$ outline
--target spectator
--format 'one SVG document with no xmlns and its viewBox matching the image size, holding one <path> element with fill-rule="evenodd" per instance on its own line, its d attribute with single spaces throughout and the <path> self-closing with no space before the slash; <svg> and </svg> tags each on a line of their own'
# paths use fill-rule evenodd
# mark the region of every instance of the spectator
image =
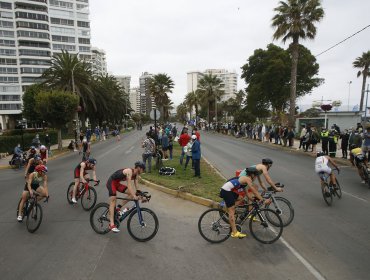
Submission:
<svg viewBox="0 0 370 280">
<path fill-rule="evenodd" d="M 175 124 L 172 129 L 172 134 L 174 138 L 177 136 L 177 129 L 176 124 Z"/>
<path fill-rule="evenodd" d="M 288 134 L 288 128 L 286 127 L 285 126 L 282 132 L 283 146 L 285 147 L 287 146 Z"/>
<path fill-rule="evenodd" d="M 39 137 L 39 134 L 36 134 L 35 138 L 32 140 L 32 146 L 35 146 L 36 148 L 40 148 L 39 147 L 41 144 Z"/>
<path fill-rule="evenodd" d="M 369 160 L 370 156 L 370 127 L 369 125 L 366 129 L 366 132 L 364 132 L 363 137 L 364 138 L 362 148 L 364 155 L 368 154 L 367 157 Z"/>
<path fill-rule="evenodd" d="M 337 140 L 336 131 L 335 129 L 331 129 L 331 131 L 329 133 L 329 155 L 330 157 L 334 157 L 336 156 L 337 144 Z"/>
<path fill-rule="evenodd" d="M 341 139 L 341 146 L 342 154 L 342 158 L 347 159 L 348 157 L 348 151 L 347 153 L 348 148 L 349 138 L 349 134 L 347 129 L 345 129 L 343 135 L 342 133 L 340 137 Z"/>
<path fill-rule="evenodd" d="M 294 145 L 294 138 L 295 134 L 292 128 L 289 128 L 288 131 L 288 136 L 287 136 L 289 147 L 293 147 Z"/>
<path fill-rule="evenodd" d="M 45 137 L 44 141 L 46 146 L 48 150 L 50 150 L 50 146 L 51 142 L 50 137 L 48 134 L 48 132 L 45 136 Z"/>
<path fill-rule="evenodd" d="M 193 141 L 192 148 L 192 158 L 194 166 L 195 173 L 194 177 L 202 178 L 201 177 L 200 170 L 200 166 L 201 152 L 200 143 L 197 139 L 196 135 L 192 135 L 192 143 Z"/>
<path fill-rule="evenodd" d="M 163 160 L 168 160 L 168 156 L 167 153 L 169 144 L 169 140 L 165 130 L 162 130 L 162 146 L 163 156 Z"/>
<path fill-rule="evenodd" d="M 320 139 L 320 137 L 315 127 L 312 127 L 311 132 L 312 130 L 311 137 L 311 141 L 312 147 L 311 151 L 316 154 L 316 146 Z"/>
<path fill-rule="evenodd" d="M 145 165 L 146 165 L 146 170 L 149 172 L 147 173 L 151 173 L 151 169 L 152 165 L 151 165 L 153 154 L 155 154 L 156 146 L 154 139 L 152 139 L 150 133 L 148 132 L 146 133 L 147 139 L 144 140 L 142 144 L 142 148 L 144 148 L 144 153 L 142 154 L 142 158 Z M 148 166 L 146 163 L 148 160 Z"/>
<path fill-rule="evenodd" d="M 200 142 L 200 134 L 197 127 L 195 127 L 193 131 L 193 134 L 196 135 L 198 141 Z"/>
<path fill-rule="evenodd" d="M 321 134 L 322 148 L 322 152 L 326 155 L 330 154 L 329 153 L 328 151 L 329 135 L 329 131 L 324 127 L 323 126 Z"/>
<path fill-rule="evenodd" d="M 192 151 L 192 149 L 193 141 L 189 141 L 189 142 L 185 148 L 184 146 L 184 150 L 186 154 L 186 161 L 185 163 L 184 170 L 186 170 L 188 164 L 191 158 L 192 162 L 192 168 L 193 168 Z"/>
<path fill-rule="evenodd" d="M 182 166 L 184 156 L 185 156 L 184 148 L 188 143 L 190 140 L 190 136 L 188 134 L 188 129 L 185 127 L 184 127 L 181 134 L 179 139 L 178 141 L 179 143 L 182 148 L 182 152 L 180 158 L 180 163 Z"/>
<path fill-rule="evenodd" d="M 302 125 L 302 127 L 300 135 L 300 144 L 298 149 L 301 149 L 301 146 L 304 150 L 304 146 L 303 143 L 305 139 L 305 137 L 307 130 L 305 126 L 306 125 Z"/>
<path fill-rule="evenodd" d="M 173 158 L 173 136 L 171 133 L 168 138 L 169 140 L 168 151 L 169 149 L 169 159 L 172 160 Z"/>
<path fill-rule="evenodd" d="M 91 133 L 92 135 L 91 130 L 89 127 L 86 131 L 86 138 L 88 142 L 91 142 Z"/>
</svg>

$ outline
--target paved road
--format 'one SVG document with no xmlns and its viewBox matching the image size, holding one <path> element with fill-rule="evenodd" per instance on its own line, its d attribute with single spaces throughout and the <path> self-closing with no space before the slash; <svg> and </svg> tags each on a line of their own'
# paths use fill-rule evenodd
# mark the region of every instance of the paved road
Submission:
<svg viewBox="0 0 370 280">
<path fill-rule="evenodd" d="M 202 151 L 204 156 L 222 172 L 225 177 L 232 177 L 236 170 L 259 162 L 264 157 L 272 158 L 274 163 L 271 173 L 273 179 L 286 185 L 285 197 L 292 201 L 296 211 L 295 221 L 284 231 L 283 236 L 288 243 L 323 276 L 328 279 L 370 279 L 370 268 L 368 262 L 370 258 L 370 191 L 365 185 L 361 184 L 358 176 L 354 169 L 349 167 L 342 167 L 338 178 L 344 191 L 343 198 L 339 201 L 335 199 L 333 207 L 327 207 L 323 200 L 317 176 L 313 171 L 314 158 L 292 152 L 284 152 L 277 148 L 252 144 L 230 137 L 214 134 L 204 134 L 202 142 Z"/>
<path fill-rule="evenodd" d="M 200 214 L 207 208 L 151 190 L 153 198 L 148 206 L 156 212 L 159 218 L 160 228 L 156 237 L 151 242 L 139 243 L 133 240 L 124 229 L 118 234 L 97 235 L 89 226 L 89 213 L 83 211 L 80 205 L 71 206 L 66 203 L 66 189 L 72 178 L 72 172 L 79 159 L 77 154 L 70 155 L 50 162 L 49 169 L 51 199 L 48 205 L 44 205 L 44 220 L 39 230 L 34 234 L 29 234 L 24 225 L 16 222 L 15 209 L 23 184 L 22 174 L 12 170 L 2 170 L 0 182 L 1 202 L 0 223 L 0 279 L 99 279 L 103 278 L 110 279 L 197 279 L 315 279 L 315 277 L 295 255 L 280 241 L 272 245 L 263 246 L 250 237 L 243 240 L 230 240 L 218 245 L 209 244 L 201 238 L 197 230 L 197 221 Z M 204 135 L 203 153 L 229 176 L 236 167 L 244 166 L 248 159 L 253 163 L 262 156 L 269 155 L 279 163 L 274 166 L 273 175 L 288 186 L 286 196 L 293 201 L 296 208 L 296 220 L 283 234 L 285 239 L 327 279 L 349 279 L 367 279 L 369 250 L 369 220 L 368 215 L 370 198 L 367 191 L 359 185 L 346 180 L 346 176 L 353 176 L 353 171 L 346 170 L 341 178 L 347 186 L 347 191 L 365 198 L 367 203 L 347 196 L 330 208 L 324 206 L 312 169 L 312 159 L 248 144 L 228 138 Z M 140 143 L 145 132 L 133 132 L 125 136 L 121 142 L 109 141 L 93 145 L 93 154 L 98 160 L 98 177 L 104 182 L 110 174 L 118 168 L 131 166 L 141 153 Z M 108 195 L 103 183 L 98 188 L 98 201 L 107 201 Z M 300 165 L 295 164 L 287 165 L 294 160 Z"/>
</svg>

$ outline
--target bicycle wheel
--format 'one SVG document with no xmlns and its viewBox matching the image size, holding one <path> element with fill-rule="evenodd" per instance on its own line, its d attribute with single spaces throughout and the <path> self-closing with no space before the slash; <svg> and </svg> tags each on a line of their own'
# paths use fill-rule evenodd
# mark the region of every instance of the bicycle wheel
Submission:
<svg viewBox="0 0 370 280">
<path fill-rule="evenodd" d="M 140 224 L 138 209 L 133 210 L 130 214 L 127 223 L 128 231 L 132 238 L 138 241 L 143 242 L 151 240 L 157 233 L 159 225 L 158 219 L 155 213 L 151 210 L 147 208 L 140 208 L 142 220 Z"/>
<path fill-rule="evenodd" d="M 27 226 L 27 230 L 31 233 L 33 233 L 40 227 L 42 220 L 43 215 L 42 208 L 39 204 L 34 204 L 27 214 L 26 225 Z"/>
<path fill-rule="evenodd" d="M 343 197 L 342 196 L 342 191 L 338 180 L 336 178 L 336 188 L 334 190 L 336 194 L 338 197 L 339 198 Z"/>
<path fill-rule="evenodd" d="M 89 187 L 87 192 L 84 190 L 81 195 L 81 204 L 83 209 L 87 211 L 91 210 L 95 205 L 97 200 L 97 194 L 96 190 L 92 187 Z"/>
<path fill-rule="evenodd" d="M 250 219 L 249 224 L 249 228 L 252 235 L 256 240 L 264 244 L 271 244 L 278 240 L 282 234 L 283 230 L 283 223 L 280 217 L 277 213 L 270 209 L 260 209 L 253 213 Z M 274 220 L 274 223 L 271 223 L 270 220 Z M 269 216 L 269 218 L 266 217 Z"/>
<path fill-rule="evenodd" d="M 96 233 L 101 234 L 105 234 L 109 232 L 110 231 L 109 226 L 110 221 L 109 218 L 109 204 L 107 203 L 98 203 L 93 209 L 90 214 L 90 224 L 92 228 Z"/>
<path fill-rule="evenodd" d="M 198 224 L 198 229 L 202 237 L 209 242 L 214 243 L 220 243 L 226 240 L 230 237 L 231 229 L 229 223 L 224 221 L 224 217 L 226 214 L 226 212 L 220 209 L 209 209 L 202 214 L 199 219 Z"/>
<path fill-rule="evenodd" d="M 73 181 L 72 184 L 71 182 L 67 190 L 67 200 L 69 204 L 73 204 L 72 201 L 73 192 L 73 188 L 75 184 Z"/>
<path fill-rule="evenodd" d="M 266 206 L 267 209 L 271 209 L 277 213 L 280 217 L 283 223 L 284 227 L 289 225 L 293 220 L 294 216 L 294 209 L 290 202 L 290 201 L 283 197 L 274 197 L 274 201 L 269 205 Z M 270 224 L 276 222 L 271 218 L 270 220 L 270 215 L 265 216 L 269 220 Z"/>
<path fill-rule="evenodd" d="M 329 189 L 329 187 L 326 183 L 323 188 L 322 186 L 322 193 L 324 200 L 328 206 L 331 206 L 332 204 L 333 198 L 332 194 Z"/>
<path fill-rule="evenodd" d="M 367 169 L 365 165 L 366 164 L 362 164 L 362 169 L 365 182 L 367 182 L 369 185 L 369 174 Z"/>
</svg>

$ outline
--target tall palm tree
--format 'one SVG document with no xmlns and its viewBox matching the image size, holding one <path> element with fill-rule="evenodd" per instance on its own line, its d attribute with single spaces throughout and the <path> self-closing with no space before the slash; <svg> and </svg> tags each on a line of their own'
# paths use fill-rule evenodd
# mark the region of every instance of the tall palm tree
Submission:
<svg viewBox="0 0 370 280">
<path fill-rule="evenodd" d="M 192 91 L 187 94 L 185 98 L 185 102 L 187 105 L 189 109 L 190 115 L 190 119 L 193 108 L 195 108 L 195 118 L 199 117 L 198 116 L 198 107 L 200 104 L 200 100 L 199 93 L 196 91 Z"/>
<path fill-rule="evenodd" d="M 183 103 L 179 104 L 176 109 L 177 119 L 180 121 L 184 122 L 186 121 L 186 117 L 188 109 L 184 101 Z"/>
<path fill-rule="evenodd" d="M 370 62 L 370 51 L 369 51 L 362 53 L 362 56 L 356 58 L 356 59 L 353 63 L 354 68 L 360 68 L 363 70 L 359 70 L 357 74 L 357 77 L 360 77 L 362 75 L 363 80 L 362 85 L 361 95 L 360 106 L 360 111 L 362 111 L 363 107 L 364 97 L 366 82 L 368 76 L 370 76 L 370 70 L 369 72 Z"/>
<path fill-rule="evenodd" d="M 294 126 L 295 119 L 294 118 L 296 106 L 296 93 L 297 73 L 297 69 L 299 54 L 299 39 L 315 39 L 317 29 L 314 24 L 321 21 L 324 16 L 324 10 L 322 9 L 320 0 L 287 0 L 285 1 L 280 1 L 279 6 L 274 9 L 276 13 L 272 20 L 272 27 L 276 28 L 276 29 L 273 35 L 274 40 L 282 39 L 284 43 L 288 40 L 292 40 L 290 47 L 292 55 L 291 82 L 290 95 L 290 114 L 289 121 L 291 126 Z"/>
<path fill-rule="evenodd" d="M 207 115 L 208 123 L 212 122 L 211 121 L 210 116 L 210 107 L 213 101 L 214 103 L 215 101 L 215 110 L 216 122 L 217 120 L 217 100 L 219 100 L 221 96 L 224 92 L 222 83 L 223 83 L 221 79 L 220 80 L 217 76 L 210 74 L 206 74 L 199 80 L 198 85 L 198 89 L 197 91 L 199 94 L 200 99 L 204 102 L 207 103 Z"/>
<path fill-rule="evenodd" d="M 161 74 L 154 75 L 151 80 L 150 83 L 149 87 L 151 94 L 154 98 L 155 103 L 158 108 L 160 109 L 161 114 L 164 118 L 164 104 L 168 104 L 169 100 L 168 94 L 173 92 L 172 91 L 173 87 L 174 89 L 174 83 L 172 79 L 168 75 L 164 73 L 159 73 Z"/>
</svg>

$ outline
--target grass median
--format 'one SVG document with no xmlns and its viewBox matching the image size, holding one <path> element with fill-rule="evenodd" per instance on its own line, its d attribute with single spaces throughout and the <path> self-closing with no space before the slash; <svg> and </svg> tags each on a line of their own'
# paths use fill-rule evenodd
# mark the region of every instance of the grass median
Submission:
<svg viewBox="0 0 370 280">
<path fill-rule="evenodd" d="M 202 159 L 200 164 L 201 178 L 194 177 L 194 171 L 191 167 L 191 162 L 190 160 L 186 170 L 183 170 L 186 158 L 184 158 L 183 165 L 180 165 L 179 161 L 181 153 L 181 148 L 176 142 L 173 151 L 173 160 L 163 161 L 163 166 L 176 168 L 176 174 L 171 176 L 159 175 L 158 170 L 155 169 L 155 165 L 152 166 L 152 173 L 146 173 L 141 176 L 142 178 L 173 190 L 179 190 L 190 193 L 194 195 L 209 199 L 216 201 L 220 201 L 219 194 L 220 187 L 226 182 L 220 175 L 216 173 L 214 169 Z"/>
</svg>

